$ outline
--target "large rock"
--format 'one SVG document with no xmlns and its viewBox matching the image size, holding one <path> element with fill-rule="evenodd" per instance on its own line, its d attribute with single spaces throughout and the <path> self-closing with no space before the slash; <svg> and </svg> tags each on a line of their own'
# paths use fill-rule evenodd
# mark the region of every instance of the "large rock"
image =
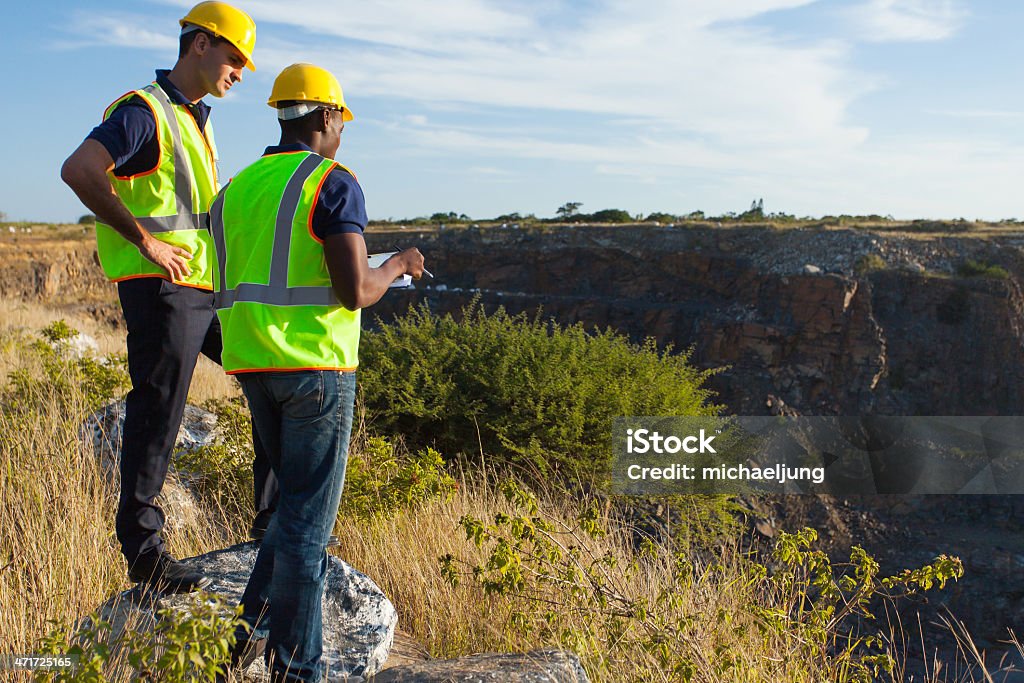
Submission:
<svg viewBox="0 0 1024 683">
<path fill-rule="evenodd" d="M 462 683 L 551 683 L 588 683 L 588 678 L 577 656 L 567 651 L 549 649 L 535 651 L 525 654 L 479 654 L 451 660 L 434 660 L 390 668 L 370 679 L 374 683 L 446 683 L 453 680 Z"/>
<path fill-rule="evenodd" d="M 327 673 L 326 681 L 356 681 L 379 671 L 387 658 L 394 638 L 397 616 L 394 606 L 371 579 L 336 557 L 330 556 L 323 598 L 324 648 L 323 660 Z M 249 542 L 181 561 L 185 565 L 213 578 L 213 583 L 207 590 L 222 597 L 232 606 L 240 601 L 259 548 L 255 542 Z M 164 608 L 185 609 L 190 597 L 182 594 L 164 595 L 136 587 L 113 596 L 100 607 L 100 618 L 112 623 L 112 643 L 116 641 L 125 628 L 140 629 L 153 628 L 157 612 Z M 268 676 L 261 657 L 246 670 L 245 677 L 251 680 L 262 680 Z"/>
<path fill-rule="evenodd" d="M 125 410 L 124 400 L 110 403 L 88 417 L 82 429 L 82 438 L 91 445 L 116 499 L 119 488 L 118 464 L 122 441 Z M 188 488 L 189 473 L 176 470 L 172 464 L 157 502 L 165 510 L 166 527 L 173 530 L 193 528 L 200 522 L 201 513 L 194 497 Z M 190 452 L 204 446 L 212 445 L 218 439 L 217 416 L 210 412 L 187 404 L 176 440 L 174 453 Z"/>
<path fill-rule="evenodd" d="M 83 431 L 83 437 L 91 443 L 94 452 L 99 459 L 106 472 L 113 473 L 117 472 L 117 462 L 121 448 L 125 413 L 125 402 L 122 400 L 109 403 L 87 418 Z M 175 453 L 190 452 L 202 447 L 212 445 L 218 439 L 217 416 L 213 413 L 191 405 L 186 405 L 174 448 Z"/>
</svg>

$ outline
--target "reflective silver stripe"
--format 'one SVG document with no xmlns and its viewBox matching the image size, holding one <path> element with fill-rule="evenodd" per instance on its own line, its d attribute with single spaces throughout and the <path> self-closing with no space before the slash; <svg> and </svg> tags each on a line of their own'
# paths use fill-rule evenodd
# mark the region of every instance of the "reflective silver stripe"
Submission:
<svg viewBox="0 0 1024 683">
<path fill-rule="evenodd" d="M 217 261 L 218 291 L 226 291 L 226 247 L 224 239 L 223 220 L 223 208 L 225 188 L 218 193 L 211 207 L 210 214 L 210 231 L 215 247 Z"/>
<path fill-rule="evenodd" d="M 237 302 L 247 302 L 283 306 L 321 305 L 326 306 L 339 306 L 339 302 L 331 286 L 288 287 L 288 266 L 293 223 L 301 198 L 303 186 L 324 160 L 322 156 L 310 153 L 296 168 L 285 187 L 275 220 L 275 230 L 268 285 L 242 282 L 234 289 L 226 289 L 226 246 L 223 221 L 223 200 L 228 186 L 219 194 L 211 208 L 211 232 L 217 252 L 218 266 L 218 290 L 215 294 L 215 305 L 217 309 L 227 309 Z"/>
<path fill-rule="evenodd" d="M 167 95 L 155 82 L 143 88 L 147 92 L 151 93 L 161 106 L 168 121 L 172 135 L 174 156 L 175 191 L 177 214 L 187 216 L 193 214 L 192 185 L 192 179 L 186 160 L 187 158 L 174 108 Z"/>
<path fill-rule="evenodd" d="M 276 215 L 274 242 L 268 285 L 277 288 L 286 288 L 288 281 L 288 267 L 293 221 L 299 205 L 304 184 L 325 158 L 315 154 L 310 154 L 296 168 L 286 186 Z"/>
<path fill-rule="evenodd" d="M 298 306 L 311 305 L 334 306 L 340 305 L 331 287 L 302 287 L 276 288 L 269 285 L 263 285 L 251 283 L 240 283 L 235 289 L 218 291 L 215 295 L 215 305 L 217 309 L 223 309 L 230 308 L 234 303 L 247 302 L 281 306 Z"/>
<path fill-rule="evenodd" d="M 158 217 L 137 217 L 136 219 L 139 224 L 151 233 L 171 232 L 176 231 L 204 229 L 208 216 L 205 212 L 198 214 L 180 214 L 172 216 Z"/>
</svg>

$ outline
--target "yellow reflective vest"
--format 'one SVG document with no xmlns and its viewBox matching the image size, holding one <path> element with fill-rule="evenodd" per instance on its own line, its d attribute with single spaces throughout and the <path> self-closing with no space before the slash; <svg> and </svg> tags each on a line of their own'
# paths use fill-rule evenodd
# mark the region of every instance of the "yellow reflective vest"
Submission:
<svg viewBox="0 0 1024 683">
<path fill-rule="evenodd" d="M 240 172 L 220 193 L 210 209 L 210 226 L 214 243 L 215 303 L 222 330 L 223 345 L 222 364 L 228 373 L 322 369 L 327 370 L 354 370 L 358 364 L 360 312 L 348 310 L 335 298 L 321 240 L 312 232 L 312 216 L 322 185 L 333 169 L 346 167 L 309 151 L 268 154 Z"/>
<path fill-rule="evenodd" d="M 149 171 L 125 177 L 108 174 L 114 190 L 139 223 L 159 240 L 188 249 L 193 255 L 188 265 L 192 273 L 184 280 L 174 280 L 177 284 L 212 290 L 211 240 L 206 227 L 206 213 L 219 188 L 215 162 L 217 154 L 210 121 L 206 125 L 206 134 L 200 131 L 193 115 L 186 106 L 172 103 L 161 87 L 155 82 L 145 88 L 127 93 L 109 106 L 104 115 L 104 121 L 124 102 L 132 96 L 139 96 L 152 110 L 156 123 L 156 133 L 160 151 L 158 164 Z M 98 220 L 96 230 L 99 260 L 108 278 L 114 282 L 141 277 L 159 277 L 172 279 L 166 271 L 142 256 L 138 248 L 110 226 Z"/>
</svg>

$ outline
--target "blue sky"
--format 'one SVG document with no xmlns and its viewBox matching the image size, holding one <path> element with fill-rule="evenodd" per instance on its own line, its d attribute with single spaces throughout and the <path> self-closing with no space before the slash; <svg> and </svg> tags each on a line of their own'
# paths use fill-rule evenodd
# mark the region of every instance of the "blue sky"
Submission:
<svg viewBox="0 0 1024 683">
<path fill-rule="evenodd" d="M 345 130 L 338 158 L 355 171 L 364 187 L 370 218 L 398 218 L 454 211 L 482 219 L 515 211 L 551 217 L 565 201 L 581 201 L 583 212 L 616 207 L 635 213 L 741 211 L 763 196 L 766 210 L 806 215 L 879 213 L 904 218 L 1024 218 L 1021 188 L 1024 145 L 1023 3 L 1000 0 L 691 0 L 603 1 L 387 0 L 382 2 L 238 0 L 257 22 L 256 67 L 221 101 L 210 96 L 224 177 L 236 173 L 278 138 L 276 119 L 265 101 L 276 73 L 293 61 L 311 61 L 336 73 L 356 118 Z M 7 140 L 0 176 L 0 209 L 11 219 L 73 221 L 86 211 L 58 178 L 60 165 L 119 94 L 150 82 L 155 68 L 170 68 L 176 55 L 177 23 L 193 2 L 142 0 L 135 2 L 21 3 L 16 24 L 0 46 L 0 71 L 9 102 L 1 111 Z"/>
</svg>

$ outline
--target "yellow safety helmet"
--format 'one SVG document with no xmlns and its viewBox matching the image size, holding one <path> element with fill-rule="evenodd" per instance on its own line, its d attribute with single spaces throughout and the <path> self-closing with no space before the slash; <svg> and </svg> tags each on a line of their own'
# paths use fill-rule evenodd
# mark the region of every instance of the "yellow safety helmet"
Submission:
<svg viewBox="0 0 1024 683">
<path fill-rule="evenodd" d="M 343 111 L 343 121 L 353 120 L 353 114 L 346 104 L 341 86 L 335 77 L 329 71 L 309 63 L 296 63 L 285 68 L 275 79 L 268 105 L 277 108 L 278 103 L 283 101 L 314 102 L 334 105 Z"/>
<path fill-rule="evenodd" d="M 256 42 L 256 29 L 254 20 L 246 13 L 229 4 L 213 0 L 198 3 L 178 23 L 183 27 L 187 24 L 195 25 L 228 41 L 242 53 L 246 60 L 246 67 L 255 72 L 255 66 L 251 57 Z"/>
</svg>

